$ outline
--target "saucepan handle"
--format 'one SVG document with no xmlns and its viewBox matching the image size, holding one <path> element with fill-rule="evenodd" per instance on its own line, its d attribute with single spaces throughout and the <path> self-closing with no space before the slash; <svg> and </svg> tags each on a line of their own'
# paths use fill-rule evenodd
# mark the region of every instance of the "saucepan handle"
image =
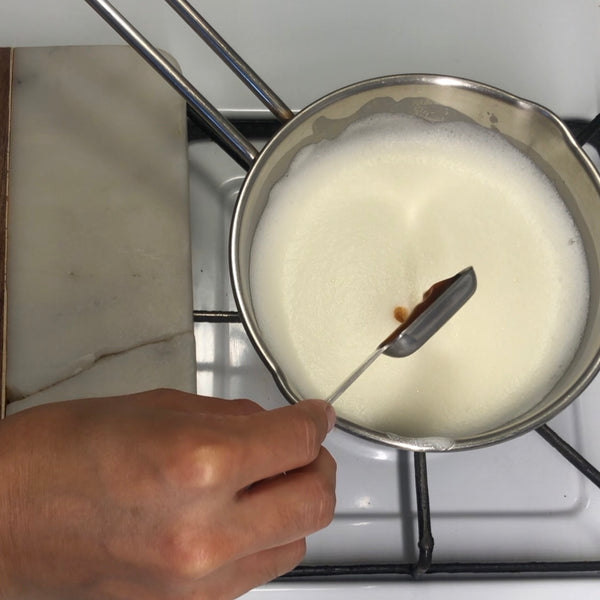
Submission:
<svg viewBox="0 0 600 600">
<path fill-rule="evenodd" d="M 184 98 L 194 114 L 200 119 L 210 136 L 242 167 L 249 170 L 258 156 L 258 150 L 205 98 L 201 94 L 189 80 L 183 75 L 107 0 L 85 0 L 89 5 Z M 200 15 L 186 0 L 166 0 L 176 11 L 194 30 L 226 63 L 273 113 L 280 120 L 284 122 L 292 118 L 293 113 L 243 60 Z"/>
</svg>

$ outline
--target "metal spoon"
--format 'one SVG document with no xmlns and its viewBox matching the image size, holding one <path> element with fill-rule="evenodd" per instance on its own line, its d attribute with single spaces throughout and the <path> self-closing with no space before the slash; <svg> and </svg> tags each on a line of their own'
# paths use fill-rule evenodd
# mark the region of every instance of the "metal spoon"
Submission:
<svg viewBox="0 0 600 600">
<path fill-rule="evenodd" d="M 452 277 L 436 283 L 424 293 L 422 302 L 416 305 L 405 321 L 380 343 L 372 354 L 355 370 L 342 383 L 326 400 L 329 404 L 333 404 L 364 371 L 382 354 L 393 357 L 405 357 L 415 352 L 443 326 L 465 303 L 475 292 L 477 285 L 476 275 L 473 267 L 468 267 Z"/>
</svg>

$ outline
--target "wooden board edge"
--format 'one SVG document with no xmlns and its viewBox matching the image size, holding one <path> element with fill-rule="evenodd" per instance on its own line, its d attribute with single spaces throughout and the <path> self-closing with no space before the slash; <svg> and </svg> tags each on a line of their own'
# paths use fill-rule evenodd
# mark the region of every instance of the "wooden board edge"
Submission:
<svg viewBox="0 0 600 600">
<path fill-rule="evenodd" d="M 9 164 L 12 78 L 14 53 L 12 48 L 0 48 L 0 419 L 4 419 L 6 412 L 6 350 L 7 328 L 7 291 L 6 278 L 7 256 L 7 228 L 8 206 Z"/>
</svg>

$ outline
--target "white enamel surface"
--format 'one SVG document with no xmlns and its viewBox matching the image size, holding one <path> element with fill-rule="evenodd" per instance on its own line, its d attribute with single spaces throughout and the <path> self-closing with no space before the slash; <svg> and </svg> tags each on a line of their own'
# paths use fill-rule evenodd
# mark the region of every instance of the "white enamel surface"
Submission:
<svg viewBox="0 0 600 600">
<path fill-rule="evenodd" d="M 545 104 L 563 117 L 592 118 L 600 109 L 600 9 L 596 0 L 458 0 L 378 0 L 366 3 L 355 0 L 306 0 L 249 0 L 234 6 L 221 0 L 194 0 L 194 4 L 294 109 L 341 85 L 372 76 L 401 72 L 435 72 L 477 79 Z M 428 456 L 436 560 L 598 559 L 600 543 L 600 491 L 587 482 L 535 433 L 504 444 L 475 452 Z M 412 457 L 334 431 L 327 441 L 339 464 L 337 516 L 331 528 L 310 538 L 307 562 L 406 561 L 415 559 L 414 491 L 412 481 Z M 191 148 L 191 181 L 195 308 L 226 309 L 234 307 L 226 269 L 227 218 L 243 173 L 219 149 L 209 144 Z M 584 578 L 573 580 L 466 581 L 313 583 L 276 583 L 248 593 L 247 599 L 386 600 L 396 598 L 427 600 L 547 598 L 551 600 L 598 597 L 600 581 Z M 248 113 L 259 109 L 257 103 L 206 47 L 180 24 L 163 1 L 114 0 L 159 45 L 172 53 L 199 88 L 221 108 Z M 231 397 L 250 396 L 270 408 L 285 403 L 239 325 L 197 325 L 198 391 Z M 83 1 L 5 0 L 0 7 L 0 44 L 5 45 L 112 43 L 119 40 Z M 596 431 L 600 416 L 600 384 L 597 379 L 582 397 L 551 424 L 595 464 L 600 465 L 600 444 Z"/>
<path fill-rule="evenodd" d="M 597 582 L 593 580 L 564 581 L 558 580 L 535 581 L 524 579 L 491 583 L 484 581 L 468 581 L 458 582 L 452 581 L 387 583 L 369 584 L 358 583 L 330 584 L 325 583 L 300 585 L 286 584 L 273 585 L 268 588 L 257 589 L 242 597 L 246 600 L 270 599 L 303 600 L 310 598 L 326 600 L 388 600 L 401 598 L 403 600 L 480 600 L 484 598 L 488 600 L 528 600 L 540 598 L 546 600 L 577 600 L 595 597 L 598 592 Z"/>
<path fill-rule="evenodd" d="M 414 72 L 430 72 L 471 78 L 494 85 L 549 106 L 562 116 L 595 116 L 599 93 L 594 82 L 600 78 L 599 50 L 595 42 L 600 34 L 597 0 L 481 0 L 377 0 L 368 3 L 357 0 L 304 0 L 250 0 L 235 3 L 235 11 L 223 0 L 196 0 L 192 3 L 292 108 L 297 109 L 332 90 L 355 81 L 379 75 Z M 260 104 L 185 25 L 179 22 L 168 5 L 160 0 L 114 0 L 114 4 L 153 41 L 179 59 L 183 70 L 215 105 L 227 110 L 257 110 Z M 116 43 L 120 40 L 83 1 L 57 0 L 51 4 L 43 0 L 5 0 L 0 8 L 0 40 L 4 46 Z"/>
</svg>

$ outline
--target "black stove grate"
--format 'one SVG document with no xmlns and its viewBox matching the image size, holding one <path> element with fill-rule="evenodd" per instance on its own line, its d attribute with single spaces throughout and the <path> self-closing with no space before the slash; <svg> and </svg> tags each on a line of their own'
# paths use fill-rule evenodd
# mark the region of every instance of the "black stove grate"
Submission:
<svg viewBox="0 0 600 600">
<path fill-rule="evenodd" d="M 415 580 L 434 577 L 440 578 L 491 577 L 495 578 L 534 577 L 600 577 L 600 560 L 578 561 L 453 562 L 433 562 L 434 541 L 430 508 L 426 452 L 413 452 L 418 532 L 418 557 L 415 563 L 394 563 L 329 565 L 300 565 L 280 579 L 290 580 L 329 580 L 333 578 L 353 579 L 401 577 Z M 535 431 L 595 485 L 600 488 L 600 472 L 569 444 L 548 426 L 544 424 Z M 579 144 L 590 143 L 600 154 L 600 114 L 590 121 L 572 119 L 564 121 Z M 232 120 L 233 124 L 247 137 L 267 139 L 273 136 L 282 125 L 274 118 L 254 120 Z M 216 311 L 194 310 L 194 321 L 200 323 L 223 323 L 242 322 L 239 313 L 235 311 Z M 188 110 L 188 138 L 190 142 L 210 139 L 192 112 Z"/>
</svg>

